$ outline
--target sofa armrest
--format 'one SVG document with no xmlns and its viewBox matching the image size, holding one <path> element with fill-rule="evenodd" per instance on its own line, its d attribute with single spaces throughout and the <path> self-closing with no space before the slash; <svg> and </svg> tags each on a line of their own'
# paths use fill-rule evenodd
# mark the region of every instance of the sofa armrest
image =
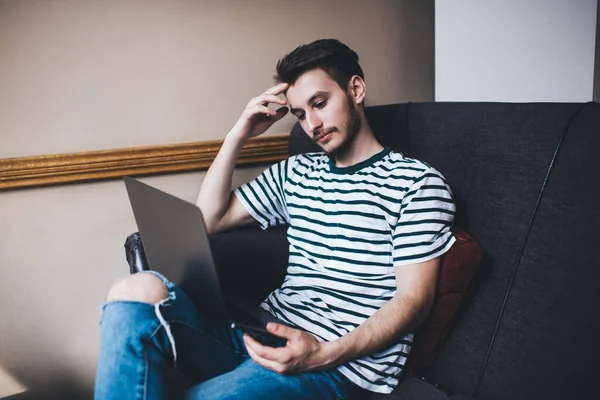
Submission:
<svg viewBox="0 0 600 400">
<path fill-rule="evenodd" d="M 148 263 L 146 257 L 139 233 L 138 232 L 134 232 L 127 237 L 124 244 L 126 260 L 129 265 L 130 269 L 130 274 L 132 274 L 143 271 L 149 269 Z"/>
</svg>

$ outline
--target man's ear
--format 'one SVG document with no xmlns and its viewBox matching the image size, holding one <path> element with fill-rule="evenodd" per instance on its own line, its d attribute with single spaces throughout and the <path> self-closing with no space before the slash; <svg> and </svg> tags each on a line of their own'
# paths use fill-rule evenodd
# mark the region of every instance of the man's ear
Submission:
<svg viewBox="0 0 600 400">
<path fill-rule="evenodd" d="M 351 97 L 354 101 L 356 105 L 364 104 L 363 103 L 366 96 L 366 84 L 363 78 L 357 75 L 353 75 L 350 79 L 348 86 Z"/>
</svg>

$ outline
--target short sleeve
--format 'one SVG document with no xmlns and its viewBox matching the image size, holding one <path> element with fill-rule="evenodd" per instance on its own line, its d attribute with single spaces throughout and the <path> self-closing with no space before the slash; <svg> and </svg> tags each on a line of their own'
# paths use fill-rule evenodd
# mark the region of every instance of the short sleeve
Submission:
<svg viewBox="0 0 600 400">
<path fill-rule="evenodd" d="M 294 158 L 289 158 L 273 165 L 266 170 L 253 180 L 237 188 L 234 192 L 237 198 L 251 215 L 255 218 L 263 229 L 289 223 L 289 216 L 287 210 L 285 198 L 285 186 L 290 167 Z"/>
<path fill-rule="evenodd" d="M 408 190 L 402 201 L 399 218 L 393 234 L 393 265 L 398 266 L 428 261 L 444 254 L 452 245 L 456 241 L 451 230 L 456 210 L 451 191 L 443 176 L 433 168 L 429 168 L 418 178 Z"/>
</svg>

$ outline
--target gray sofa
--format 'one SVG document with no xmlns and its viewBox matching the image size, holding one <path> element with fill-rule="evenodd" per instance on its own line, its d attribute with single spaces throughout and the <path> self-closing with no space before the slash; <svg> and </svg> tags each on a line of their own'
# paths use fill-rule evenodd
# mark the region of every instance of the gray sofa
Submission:
<svg viewBox="0 0 600 400">
<path fill-rule="evenodd" d="M 371 107 L 367 110 L 370 123 L 382 143 L 433 166 L 444 174 L 453 189 L 457 203 L 457 224 L 470 233 L 485 250 L 485 257 L 475 277 L 474 288 L 461 311 L 455 316 L 456 324 L 434 365 L 404 380 L 392 395 L 361 394 L 366 399 L 542 399 L 597 398 L 595 380 L 600 369 L 600 264 L 596 250 L 600 227 L 600 105 L 596 103 L 580 104 L 534 103 L 530 104 L 498 103 L 411 103 Z M 270 230 L 246 229 L 211 236 L 211 244 L 225 290 L 235 290 L 258 302 L 280 283 L 285 273 L 287 249 L 284 227 Z M 297 125 L 290 134 L 290 154 L 315 150 L 314 146 Z M 140 268 L 140 257 L 129 247 L 131 269 Z"/>
</svg>

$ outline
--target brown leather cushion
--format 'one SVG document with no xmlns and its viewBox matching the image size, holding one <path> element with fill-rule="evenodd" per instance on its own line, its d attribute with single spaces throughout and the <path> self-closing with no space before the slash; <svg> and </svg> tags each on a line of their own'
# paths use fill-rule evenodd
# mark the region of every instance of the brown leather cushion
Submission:
<svg viewBox="0 0 600 400">
<path fill-rule="evenodd" d="M 426 320 L 416 332 L 411 352 L 408 359 L 407 370 L 409 377 L 414 372 L 431 365 L 438 356 L 453 325 L 455 313 L 470 290 L 473 277 L 483 258 L 483 249 L 468 233 L 459 228 L 455 228 L 453 232 L 456 238 L 456 242 L 442 258 L 439 278 L 437 288 L 436 298 L 431 312 Z"/>
</svg>

